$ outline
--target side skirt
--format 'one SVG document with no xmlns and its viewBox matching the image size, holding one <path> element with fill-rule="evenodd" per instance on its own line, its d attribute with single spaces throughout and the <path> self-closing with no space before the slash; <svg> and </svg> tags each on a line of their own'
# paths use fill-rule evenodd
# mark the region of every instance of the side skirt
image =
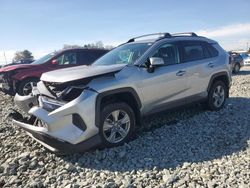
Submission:
<svg viewBox="0 0 250 188">
<path fill-rule="evenodd" d="M 145 116 L 151 115 L 156 113 L 169 110 L 192 104 L 203 102 L 207 100 L 207 96 L 208 96 L 207 92 L 204 92 L 197 94 L 187 97 L 183 99 L 181 99 L 174 101 L 166 103 L 163 105 L 148 112 L 144 114 L 142 114 L 142 117 Z"/>
</svg>

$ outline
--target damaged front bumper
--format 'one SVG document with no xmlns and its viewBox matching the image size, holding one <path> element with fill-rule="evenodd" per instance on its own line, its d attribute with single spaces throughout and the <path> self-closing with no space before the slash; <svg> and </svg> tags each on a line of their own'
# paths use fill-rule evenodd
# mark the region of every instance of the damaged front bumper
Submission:
<svg viewBox="0 0 250 188">
<path fill-rule="evenodd" d="M 97 146 L 101 143 L 101 139 L 98 133 L 98 128 L 94 124 L 94 117 L 93 117 L 87 113 L 92 113 L 93 108 L 87 108 L 84 104 L 86 98 L 94 98 L 96 93 L 89 91 L 84 93 L 74 100 L 70 102 L 66 103 L 61 103 L 58 101 L 41 96 L 21 96 L 17 94 L 14 99 L 15 103 L 21 109 L 29 114 L 29 118 L 26 118 L 21 114 L 15 111 L 10 115 L 13 119 L 14 124 L 20 127 L 25 130 L 28 134 L 30 136 L 41 144 L 45 147 L 53 152 L 66 153 L 71 153 L 85 151 Z"/>
<path fill-rule="evenodd" d="M 48 134 L 46 128 L 41 127 L 37 127 L 28 123 L 31 123 L 19 113 L 15 111 L 15 112 L 11 113 L 11 117 L 13 118 L 13 122 L 27 132 L 27 134 L 39 143 L 51 151 L 57 153 L 61 153 L 66 154 L 80 152 L 89 150 L 99 145 L 101 142 L 99 135 L 96 135 L 88 139 L 87 140 L 77 144 L 72 144 L 68 142 L 61 140 L 58 139 Z"/>
</svg>

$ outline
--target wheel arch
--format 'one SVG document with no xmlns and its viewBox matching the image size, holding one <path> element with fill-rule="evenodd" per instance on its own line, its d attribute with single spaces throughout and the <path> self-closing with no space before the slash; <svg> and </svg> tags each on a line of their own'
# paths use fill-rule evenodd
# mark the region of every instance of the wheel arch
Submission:
<svg viewBox="0 0 250 188">
<path fill-rule="evenodd" d="M 226 71 L 220 72 L 213 75 L 212 76 L 210 79 L 207 90 L 208 93 L 213 83 L 219 80 L 224 82 L 228 88 L 229 90 L 230 86 L 230 79 L 228 73 Z M 227 96 L 228 98 L 229 94 L 227 91 Z"/>
<path fill-rule="evenodd" d="M 136 118 L 136 123 L 140 124 L 140 118 L 141 116 L 140 111 L 141 105 L 142 107 L 141 101 L 137 93 L 134 89 L 130 87 L 125 87 L 127 88 L 122 88 L 106 91 L 102 93 L 98 94 L 96 101 L 95 112 L 95 123 L 98 128 L 101 120 L 101 113 L 102 107 L 106 104 L 108 104 L 114 102 L 124 102 L 128 104 L 133 110 L 135 114 Z"/>
<path fill-rule="evenodd" d="M 17 80 L 15 86 L 15 92 L 17 92 L 18 91 L 21 84 L 23 82 L 27 80 L 33 79 L 40 80 L 40 77 L 31 76 L 27 76 L 29 77 L 26 77 L 20 80 Z"/>
</svg>

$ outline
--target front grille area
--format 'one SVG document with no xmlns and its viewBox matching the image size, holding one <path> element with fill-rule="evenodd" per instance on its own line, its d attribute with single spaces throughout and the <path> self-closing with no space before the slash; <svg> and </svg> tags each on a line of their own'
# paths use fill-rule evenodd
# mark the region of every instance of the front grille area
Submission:
<svg viewBox="0 0 250 188">
<path fill-rule="evenodd" d="M 33 126 L 40 127 L 48 128 L 47 124 L 42 121 L 36 117 L 32 115 L 30 116 L 24 116 L 19 112 L 13 109 L 12 108 L 12 112 L 9 114 L 9 118 L 10 117 L 15 120 L 20 122 L 28 124 Z"/>
<path fill-rule="evenodd" d="M 42 127 L 48 129 L 48 125 L 44 122 L 41 120 L 37 118 L 36 119 L 33 125 L 38 127 Z"/>
</svg>

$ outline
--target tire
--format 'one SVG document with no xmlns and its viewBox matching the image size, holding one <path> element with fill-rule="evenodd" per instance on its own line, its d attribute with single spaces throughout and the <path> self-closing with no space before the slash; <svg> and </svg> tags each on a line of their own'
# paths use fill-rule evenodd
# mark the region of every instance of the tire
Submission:
<svg viewBox="0 0 250 188">
<path fill-rule="evenodd" d="M 101 121 L 99 129 L 99 133 L 101 137 L 103 145 L 103 147 L 113 147 L 124 144 L 126 142 L 128 142 L 134 133 L 135 125 L 135 116 L 134 112 L 130 106 L 125 103 L 120 103 L 107 104 L 101 111 Z M 121 122 L 123 119 L 124 123 Z"/>
<path fill-rule="evenodd" d="M 208 98 L 207 105 L 209 109 L 215 111 L 220 110 L 224 106 L 226 99 L 228 95 L 228 88 L 223 81 L 218 81 L 214 82 L 210 89 L 208 94 Z"/>
<path fill-rule="evenodd" d="M 233 68 L 233 73 L 237 74 L 238 72 L 239 74 L 240 68 L 240 64 L 238 63 L 236 63 Z"/>
<path fill-rule="evenodd" d="M 39 79 L 35 78 L 29 78 L 27 79 L 26 79 L 20 82 L 17 92 L 18 94 L 23 96 L 28 95 L 31 93 L 31 83 L 35 83 L 35 85 L 38 81 L 39 83 Z"/>
</svg>

